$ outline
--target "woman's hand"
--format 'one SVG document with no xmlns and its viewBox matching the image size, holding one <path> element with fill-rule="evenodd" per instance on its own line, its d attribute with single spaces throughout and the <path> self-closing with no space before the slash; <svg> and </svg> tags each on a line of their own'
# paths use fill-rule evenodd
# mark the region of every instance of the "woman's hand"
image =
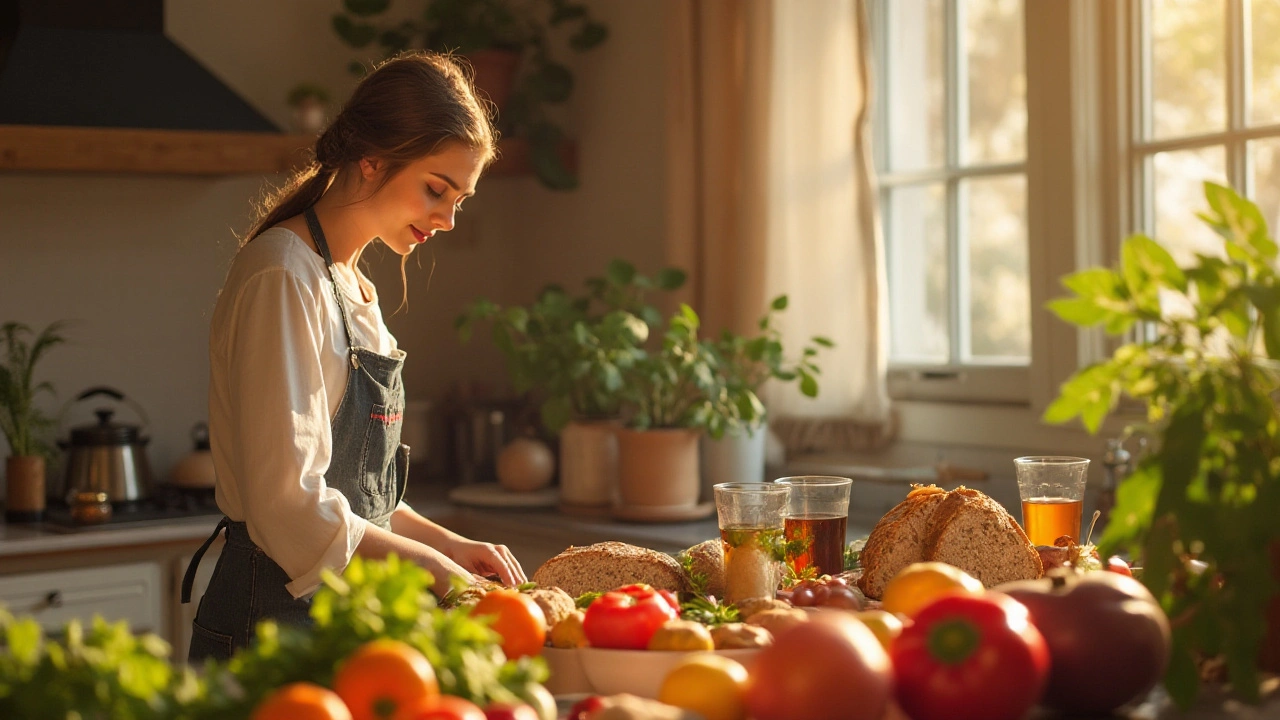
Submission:
<svg viewBox="0 0 1280 720">
<path fill-rule="evenodd" d="M 504 585 L 514 586 L 527 582 L 525 574 L 519 563 L 506 546 L 476 541 L 458 537 L 450 542 L 448 554 L 457 564 L 478 575 L 483 576 L 496 574 Z"/>
</svg>

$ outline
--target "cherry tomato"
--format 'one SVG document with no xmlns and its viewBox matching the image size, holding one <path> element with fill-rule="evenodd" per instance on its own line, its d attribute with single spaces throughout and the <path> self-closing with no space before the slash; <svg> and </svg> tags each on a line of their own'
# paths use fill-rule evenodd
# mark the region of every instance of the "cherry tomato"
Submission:
<svg viewBox="0 0 1280 720">
<path fill-rule="evenodd" d="M 602 708 L 604 704 L 601 696 L 597 695 L 591 695 L 575 703 L 570 709 L 566 720 L 584 720 L 591 713 Z"/>
<path fill-rule="evenodd" d="M 670 591 L 658 590 L 646 584 L 634 584 L 605 593 L 593 601 L 586 611 L 583 624 L 586 637 L 590 646 L 600 648 L 627 649 L 646 649 L 654 633 L 666 622 L 679 616 L 679 603 Z"/>
<path fill-rule="evenodd" d="M 402 709 L 395 716 L 396 720 L 487 720 L 484 712 L 477 706 L 462 698 L 450 695 L 439 695 L 441 696 Z"/>
</svg>

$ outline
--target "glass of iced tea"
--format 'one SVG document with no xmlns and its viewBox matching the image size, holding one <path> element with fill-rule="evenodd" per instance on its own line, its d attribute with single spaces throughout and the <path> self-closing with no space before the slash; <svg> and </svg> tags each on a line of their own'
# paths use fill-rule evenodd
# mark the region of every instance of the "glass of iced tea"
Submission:
<svg viewBox="0 0 1280 720">
<path fill-rule="evenodd" d="M 792 487 L 785 519 L 786 560 L 795 574 L 802 577 L 811 567 L 816 575 L 835 575 L 843 570 L 844 552 L 851 478 L 830 476 L 797 476 L 776 479 L 775 483 Z"/>
<path fill-rule="evenodd" d="M 1062 536 L 1070 536 L 1074 542 L 1079 543 L 1082 520 L 1083 499 L 1090 459 L 1064 456 L 1028 456 L 1014 460 L 1021 501 L 1024 528 L 1032 543 L 1038 545 L 1054 545 L 1055 540 Z"/>
<path fill-rule="evenodd" d="M 783 577 L 784 519 L 791 487 L 772 483 L 721 483 L 713 486 L 713 490 L 724 554 L 725 601 L 733 603 L 750 598 L 774 597 Z"/>
</svg>

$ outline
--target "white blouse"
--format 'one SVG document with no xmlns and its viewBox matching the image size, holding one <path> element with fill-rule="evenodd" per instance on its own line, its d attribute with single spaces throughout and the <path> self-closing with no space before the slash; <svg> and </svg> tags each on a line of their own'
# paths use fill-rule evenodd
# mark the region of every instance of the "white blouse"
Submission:
<svg viewBox="0 0 1280 720">
<path fill-rule="evenodd" d="M 209 426 L 218 506 L 231 520 L 246 522 L 250 538 L 292 578 L 286 588 L 295 597 L 303 597 L 317 590 L 324 567 L 340 572 L 348 564 L 369 523 L 353 513 L 344 495 L 324 482 L 332 451 L 331 421 L 346 388 L 349 367 L 347 338 L 324 260 L 294 232 L 278 227 L 267 230 L 238 250 L 212 316 L 210 344 Z M 376 295 L 366 303 L 359 288 L 340 278 L 338 285 L 346 300 L 354 344 L 388 356 L 401 354 L 381 315 Z"/>
</svg>

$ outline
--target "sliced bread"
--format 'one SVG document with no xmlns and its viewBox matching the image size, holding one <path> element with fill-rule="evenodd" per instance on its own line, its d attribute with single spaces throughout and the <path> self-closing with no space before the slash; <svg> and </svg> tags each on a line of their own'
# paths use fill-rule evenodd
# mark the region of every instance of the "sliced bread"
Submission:
<svg viewBox="0 0 1280 720">
<path fill-rule="evenodd" d="M 871 532 L 861 553 L 860 560 L 863 570 L 857 586 L 867 597 L 879 599 L 887 582 L 903 568 L 912 563 L 922 561 L 924 540 L 936 509 L 947 496 L 947 492 L 932 485 L 926 486 L 914 485 L 908 497 L 883 516 Z"/>
<path fill-rule="evenodd" d="M 643 583 L 658 588 L 679 592 L 687 590 L 687 578 L 681 565 L 671 556 L 648 549 L 619 542 L 612 541 L 577 547 L 571 547 L 547 561 L 536 571 L 531 579 L 539 585 L 559 587 L 575 598 L 587 592 L 605 592 L 628 584 Z"/>
<path fill-rule="evenodd" d="M 953 565 L 969 573 L 989 588 L 1011 581 L 1039 578 L 1044 572 L 1041 558 L 1021 527 L 1001 505 L 979 491 L 961 487 L 950 492 L 934 511 L 929 531 L 924 540 L 924 558 Z"/>
</svg>

